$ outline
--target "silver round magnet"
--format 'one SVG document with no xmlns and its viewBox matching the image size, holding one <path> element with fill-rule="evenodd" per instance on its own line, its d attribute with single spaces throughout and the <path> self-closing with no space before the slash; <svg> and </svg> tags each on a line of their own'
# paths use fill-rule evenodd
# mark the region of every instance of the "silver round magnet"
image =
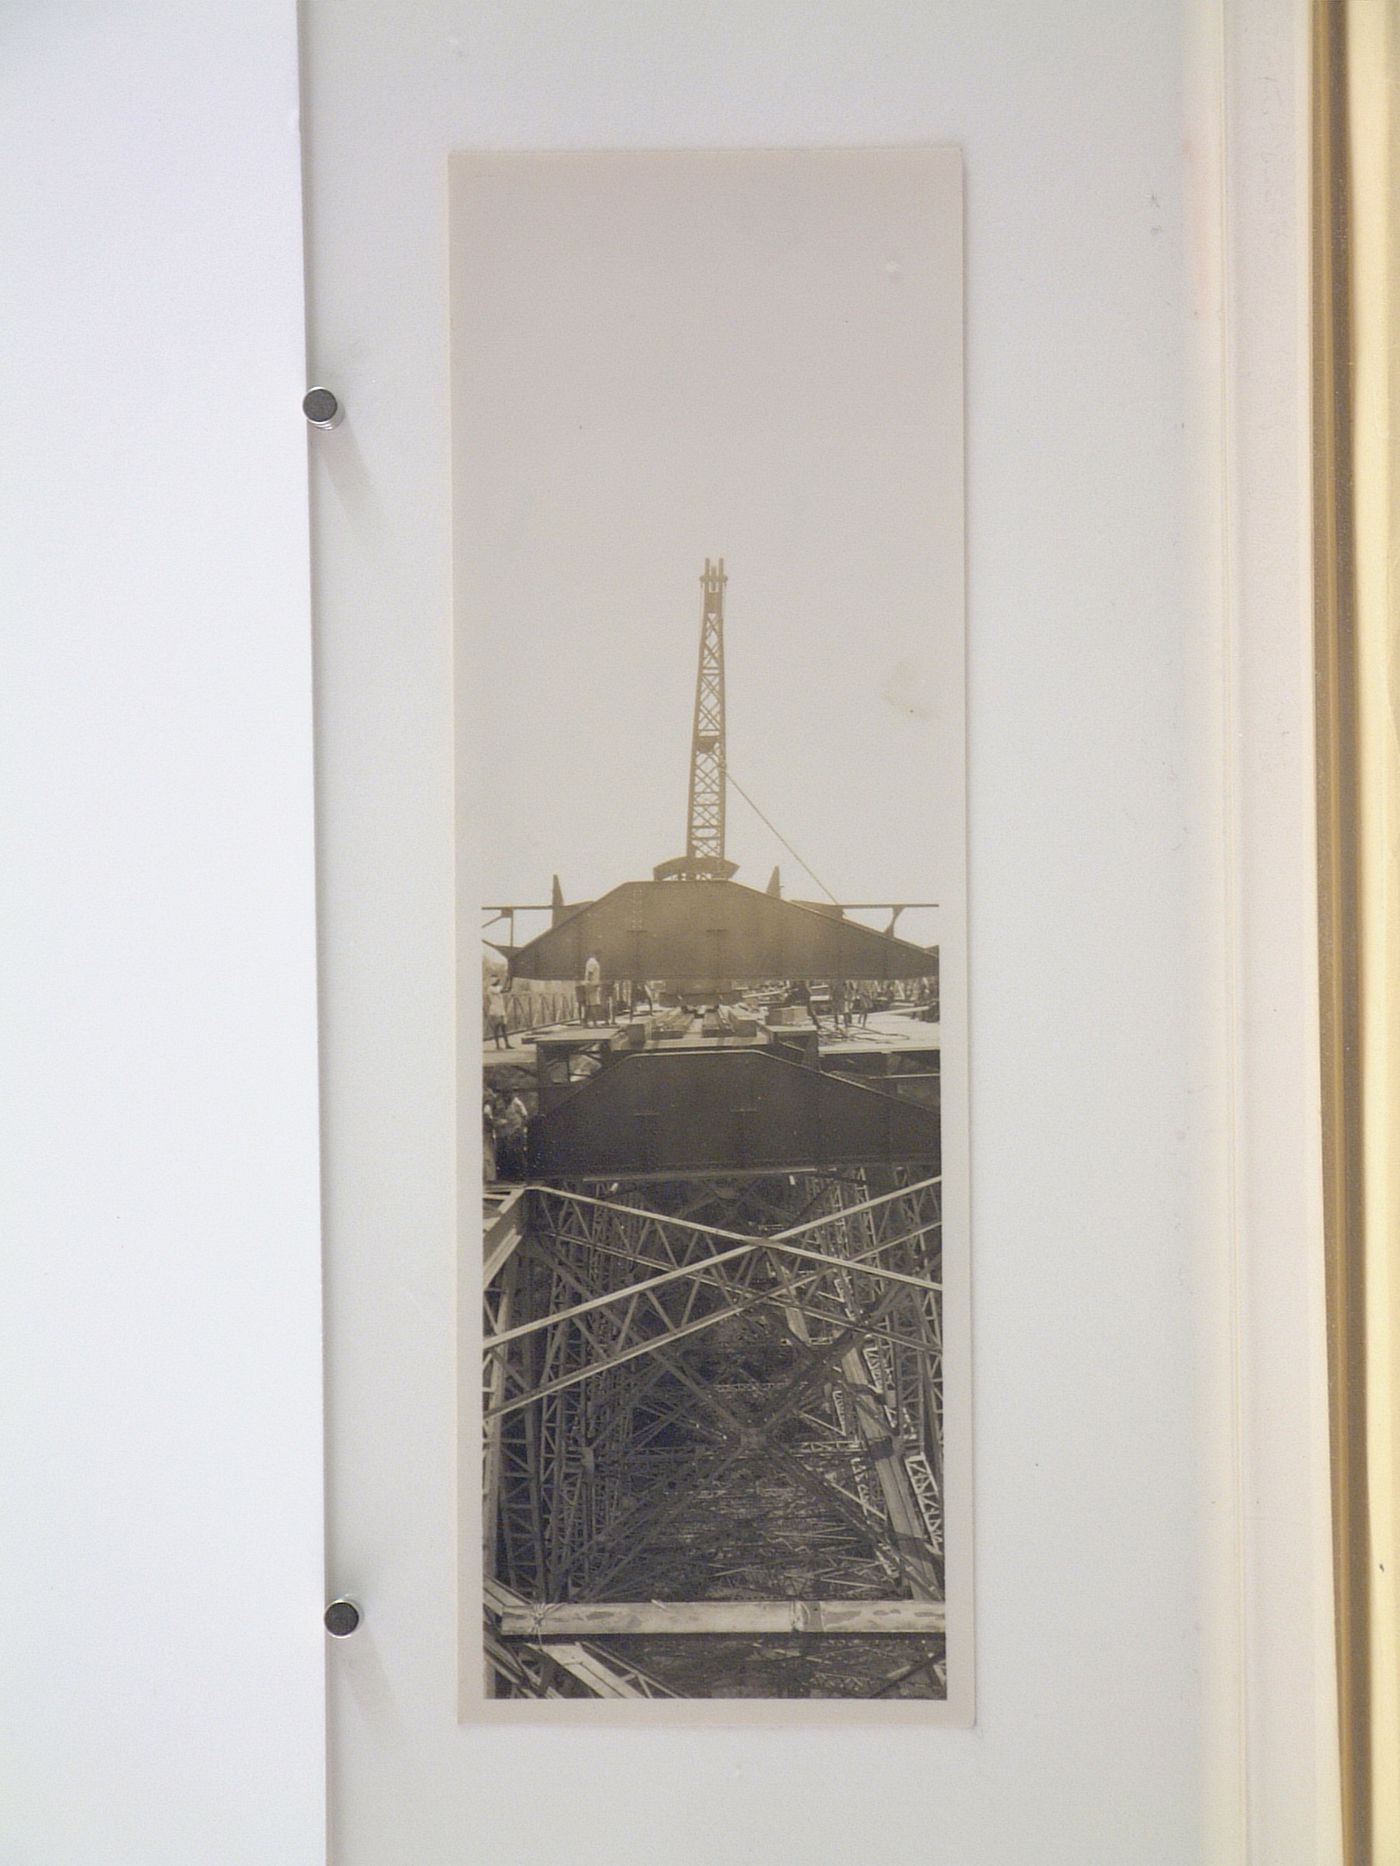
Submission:
<svg viewBox="0 0 1400 1866">
<path fill-rule="evenodd" d="M 312 386 L 304 396 L 302 405 L 304 414 L 310 425 L 323 429 L 332 429 L 340 425 L 344 417 L 344 410 L 337 397 L 331 390 L 321 386 Z"/>
<path fill-rule="evenodd" d="M 346 1637 L 355 1632 L 361 1621 L 361 1610 L 355 1602 L 348 1598 L 340 1598 L 328 1603 L 323 1617 L 327 1632 L 337 1638 Z"/>
</svg>

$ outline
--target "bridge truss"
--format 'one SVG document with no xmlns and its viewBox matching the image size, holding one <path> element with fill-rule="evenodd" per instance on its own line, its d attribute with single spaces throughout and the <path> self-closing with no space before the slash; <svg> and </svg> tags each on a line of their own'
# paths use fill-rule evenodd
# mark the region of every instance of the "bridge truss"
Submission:
<svg viewBox="0 0 1400 1866">
<path fill-rule="evenodd" d="M 483 1344 L 483 1553 L 487 1587 L 487 1673 L 496 1696 L 942 1695 L 944 1628 L 940 1179 L 916 1166 L 740 1175 L 714 1180 L 590 1181 L 530 1188 L 514 1200 L 513 1222 L 488 1233 Z"/>
</svg>

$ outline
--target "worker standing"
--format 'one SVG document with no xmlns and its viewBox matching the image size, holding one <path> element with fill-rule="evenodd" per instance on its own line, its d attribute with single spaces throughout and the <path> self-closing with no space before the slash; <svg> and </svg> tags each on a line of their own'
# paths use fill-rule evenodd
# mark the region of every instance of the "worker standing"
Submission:
<svg viewBox="0 0 1400 1866">
<path fill-rule="evenodd" d="M 601 971 L 600 963 L 595 955 L 590 955 L 585 964 L 583 997 L 584 1003 L 583 1022 L 590 1026 L 600 1021 L 602 998 Z"/>
<path fill-rule="evenodd" d="M 488 1095 L 483 1106 L 483 1181 L 489 1185 L 497 1180 L 497 1155 L 495 1125 L 495 1106 L 492 1098 Z"/>
<path fill-rule="evenodd" d="M 493 979 L 489 987 L 487 1008 L 488 1026 L 497 1048 L 511 1049 L 508 1022 L 508 1003 L 501 981 Z"/>
<path fill-rule="evenodd" d="M 528 1164 L 527 1156 L 528 1111 L 518 1094 L 502 1092 L 497 1099 L 494 1122 L 498 1176 L 502 1180 L 523 1180 L 527 1175 Z"/>
<path fill-rule="evenodd" d="M 833 1030 L 839 1032 L 844 1024 L 849 1025 L 849 1014 L 847 1008 L 846 986 L 844 980 L 832 980 L 830 987 L 830 1006 L 832 1018 Z"/>
</svg>

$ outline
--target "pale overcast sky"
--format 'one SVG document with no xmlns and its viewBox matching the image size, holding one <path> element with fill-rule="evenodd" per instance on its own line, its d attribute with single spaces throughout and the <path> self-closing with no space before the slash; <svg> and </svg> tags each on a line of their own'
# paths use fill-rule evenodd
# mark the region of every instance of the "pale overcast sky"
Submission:
<svg viewBox="0 0 1400 1866">
<path fill-rule="evenodd" d="M 734 775 L 840 899 L 960 899 L 963 882 L 962 178 L 955 151 L 455 157 L 453 177 L 452 268 L 459 626 L 477 707 L 464 709 L 461 751 L 477 781 L 484 895 L 494 900 L 544 900 L 555 870 L 572 898 L 589 898 L 682 852 L 703 559 L 725 557 L 728 756 Z M 731 788 L 727 848 L 748 885 L 762 887 L 778 861 L 788 894 L 818 896 L 813 883 Z M 929 921 L 910 919 L 900 931 L 933 938 Z"/>
</svg>

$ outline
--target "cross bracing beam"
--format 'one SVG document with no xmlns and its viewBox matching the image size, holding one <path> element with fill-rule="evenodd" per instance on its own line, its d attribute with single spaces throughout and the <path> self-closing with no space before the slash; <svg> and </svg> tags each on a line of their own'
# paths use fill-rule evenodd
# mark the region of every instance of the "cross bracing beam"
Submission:
<svg viewBox="0 0 1400 1866">
<path fill-rule="evenodd" d="M 520 1369 L 510 1368 L 510 1392 L 494 1381 L 487 1401 L 487 1417 L 508 1413 L 769 1301 L 810 1297 L 827 1269 L 938 1294 L 940 1283 L 872 1262 L 884 1253 L 921 1241 L 936 1217 L 917 1228 L 881 1238 L 852 1255 L 810 1250 L 791 1241 L 830 1230 L 830 1213 L 775 1233 L 747 1236 L 569 1192 L 536 1188 L 536 1201 L 569 1214 L 612 1214 L 632 1224 L 641 1243 L 666 1250 L 668 1264 L 676 1256 L 670 1232 L 693 1244 L 716 1237 L 733 1241 L 727 1250 L 708 1253 L 511 1326 L 500 1326 L 497 1315 L 488 1312 L 488 1333 L 482 1345 L 489 1360 L 531 1334 L 549 1337 L 546 1360 L 534 1381 L 522 1380 Z M 734 1268 L 744 1261 L 779 1253 L 823 1265 L 823 1271 L 781 1284 L 777 1291 L 731 1280 Z M 844 1220 L 898 1206 L 939 1183 L 933 1178 L 842 1208 Z M 531 1245 L 537 1248 L 582 1245 L 596 1249 L 593 1238 L 554 1225 L 532 1226 Z M 623 1246 L 601 1246 L 603 1254 L 635 1263 L 637 1253 Z M 704 1285 L 720 1305 L 695 1312 Z M 658 1299 L 658 1291 L 675 1289 L 677 1306 L 669 1311 Z M 619 1311 L 600 1332 L 593 1320 L 612 1308 Z M 563 1364 L 565 1337 L 559 1332 L 571 1324 L 567 1365 Z M 873 1323 L 851 1314 L 869 1333 Z M 925 1344 L 909 1341 L 915 1351 Z"/>
<path fill-rule="evenodd" d="M 663 1335 L 652 1335 L 632 1346 L 618 1351 L 605 1360 L 593 1362 L 541 1385 L 516 1394 L 496 1407 L 491 1416 L 504 1416 L 532 1406 L 537 1401 L 587 1381 L 610 1369 L 657 1352 L 666 1346 L 688 1338 L 729 1319 L 736 1311 L 729 1309 L 719 1309 L 690 1322 L 673 1328 Z M 764 1299 L 756 1297 L 755 1304 Z"/>
<path fill-rule="evenodd" d="M 488 1420 L 508 1414 L 644 1356 L 654 1354 L 739 1315 L 757 1310 L 777 1300 L 787 1302 L 821 1276 L 821 1271 L 774 1289 L 761 1289 L 695 1317 L 688 1312 L 678 1320 L 667 1319 L 662 1328 L 620 1345 L 591 1343 L 592 1358 L 585 1364 L 510 1393 L 506 1398 L 493 1397 L 500 1389 L 493 1385 L 486 1412 Z M 867 1315 L 854 1317 L 813 1308 L 813 1318 L 829 1324 L 838 1323 L 863 1334 L 888 1339 L 917 1353 L 935 1353 L 934 1344 L 895 1334 Z M 579 1319 L 576 1311 L 504 1332 L 484 1343 L 489 1357 L 507 1348 L 518 1337 L 537 1333 L 559 1322 Z M 636 1308 L 626 1312 L 623 1328 L 630 1333 L 635 1326 Z M 903 1286 L 917 1279 L 897 1278 Z M 938 1286 L 923 1283 L 919 1286 L 936 1291 Z"/>
<path fill-rule="evenodd" d="M 862 1267 L 886 1252 L 907 1244 L 923 1244 L 936 1218 L 898 1236 L 882 1238 L 865 1249 L 844 1254 L 831 1251 L 815 1252 L 782 1243 L 767 1235 L 755 1237 L 753 1247 L 756 1258 L 780 1253 L 803 1257 L 848 1272 L 860 1273 Z M 718 1255 L 707 1260 L 677 1267 L 674 1257 L 664 1259 L 652 1257 L 628 1244 L 613 1245 L 594 1242 L 593 1248 L 637 1267 L 666 1271 L 680 1267 L 692 1272 L 700 1281 L 714 1282 L 717 1287 L 732 1288 L 733 1277 L 715 1278 L 711 1274 L 716 1264 L 725 1260 Z M 886 1268 L 873 1268 L 866 1273 L 889 1280 L 909 1282 L 931 1294 L 941 1292 L 941 1281 L 927 1276 L 912 1277 Z M 547 1230 L 534 1233 L 539 1238 L 565 1244 L 571 1240 L 563 1233 Z M 636 1285 L 621 1287 L 615 1294 L 619 1299 Z M 502 1337 L 494 1332 L 488 1338 L 488 1347 Z M 816 1279 L 809 1277 L 802 1280 L 807 1286 Z M 745 1294 L 755 1286 L 745 1284 Z M 537 1324 L 546 1326 L 547 1317 Z"/>
<path fill-rule="evenodd" d="M 857 1257 L 842 1257 L 789 1244 L 765 1240 L 762 1248 L 772 1252 L 838 1267 L 851 1274 L 900 1283 L 933 1293 L 941 1292 L 940 1281 L 901 1272 L 866 1262 Z M 922 1235 L 922 1231 L 876 1246 L 877 1250 L 884 1250 Z"/>
<path fill-rule="evenodd" d="M 532 1226 L 531 1248 L 548 1248 L 555 1271 L 574 1287 L 580 1301 L 545 1304 L 545 1312 L 520 1323 L 503 1323 L 496 1289 L 487 1288 L 487 1361 L 534 1333 L 547 1338 L 544 1361 L 533 1365 L 531 1378 L 513 1361 L 507 1379 L 487 1379 L 487 1417 L 494 1418 L 704 1329 L 771 1299 L 771 1292 L 753 1279 L 764 1259 L 782 1253 L 821 1265 L 821 1271 L 781 1284 L 784 1300 L 805 1302 L 816 1322 L 837 1319 L 820 1305 L 830 1297 L 820 1284 L 826 1270 L 917 1288 L 930 1298 L 938 1292 L 935 1280 L 873 1261 L 903 1246 L 921 1244 L 935 1218 L 931 1212 L 918 1228 L 881 1236 L 871 1224 L 875 1241 L 858 1252 L 836 1253 L 789 1243 L 798 1237 L 826 1238 L 830 1217 L 809 1218 L 783 1231 L 747 1235 L 572 1192 L 536 1189 L 533 1202 L 555 1218 Z M 579 1250 L 633 1266 L 655 1267 L 655 1273 L 594 1293 L 595 1283 L 570 1268 L 569 1253 Z M 846 1207 L 846 1216 L 907 1210 L 912 1195 L 930 1191 L 937 1181 L 928 1179 Z M 727 1249 L 693 1254 L 713 1239 L 727 1241 Z M 617 1241 L 604 1241 L 599 1232 L 611 1224 Z"/>
<path fill-rule="evenodd" d="M 742 1246 L 654 1276 L 578 1303 L 564 1310 L 506 1329 L 486 1339 L 483 1345 L 488 1353 L 514 1340 L 572 1321 L 598 1310 L 622 1303 L 635 1304 L 648 1292 L 669 1284 L 685 1280 L 695 1281 L 719 1265 L 752 1255 L 756 1245 L 751 1241 Z"/>
<path fill-rule="evenodd" d="M 843 1257 L 761 1238 L 747 1244 L 582 1301 L 566 1309 L 507 1328 L 502 1328 L 486 1338 L 482 1345 L 488 1353 L 525 1336 L 537 1333 L 608 1307 L 625 1303 L 633 1305 L 659 1287 L 682 1281 L 703 1282 L 709 1280 L 709 1273 L 727 1263 L 766 1253 L 787 1255 L 879 1280 L 899 1283 L 933 1293 L 941 1291 L 941 1282 L 878 1266 L 859 1257 Z M 923 1235 L 919 1231 L 874 1246 L 871 1256 Z M 556 1234 L 546 1232 L 535 1235 L 549 1239 Z M 763 1297 L 769 1293 L 749 1291 Z"/>
<path fill-rule="evenodd" d="M 735 1243 L 752 1242 L 760 1234 L 765 1242 L 784 1242 L 831 1221 L 831 1214 L 803 1218 L 784 1228 L 764 1234 L 745 1233 L 671 1214 L 554 1186 L 532 1186 L 523 1189 L 533 1197 L 561 1206 L 574 1206 L 612 1212 L 623 1218 Z M 839 1215 L 847 1219 L 889 1209 L 899 1201 L 913 1199 L 941 1187 L 941 1175 L 931 1175 L 846 1204 Z M 839 1174 L 826 1182 L 832 1185 L 857 1183 Z M 790 1180 L 803 1175 L 785 1170 L 781 1177 Z M 810 1177 L 819 1175 L 821 1169 L 813 1168 Z M 760 1176 L 773 1178 L 771 1171 L 764 1171 Z"/>
<path fill-rule="evenodd" d="M 809 1287 L 821 1278 L 810 1276 L 794 1279 L 790 1276 L 776 1280 L 772 1286 L 747 1284 L 742 1286 L 743 1295 L 733 1312 L 755 1306 L 758 1302 L 775 1300 L 780 1296 L 785 1303 L 796 1300 L 795 1292 Z M 644 1256 L 632 1251 L 610 1246 L 594 1246 L 635 1266 L 662 1270 L 672 1267 L 661 1260 Z M 696 1267 L 696 1280 L 733 1294 L 737 1287 L 732 1279 L 722 1279 L 711 1274 L 709 1269 Z M 907 1345 L 916 1350 L 925 1344 L 910 1338 L 874 1328 L 869 1331 L 888 1341 Z M 823 1311 L 810 1302 L 804 1308 L 813 1320 L 840 1321 L 846 1319 L 843 1313 Z M 766 1240 L 755 1247 L 754 1262 L 765 1258 L 768 1250 Z M 486 1345 L 489 1349 L 504 1338 L 498 1331 L 488 1335 Z M 923 1286 L 935 1291 L 940 1285 L 924 1281 Z M 852 1260 L 830 1259 L 844 1265 Z M 875 1251 L 890 1247 L 882 1244 Z"/>
<path fill-rule="evenodd" d="M 864 1255 L 837 1257 L 805 1248 L 795 1241 L 831 1226 L 828 1214 L 773 1233 L 745 1234 L 670 1217 L 573 1192 L 539 1187 L 531 1189 L 536 1199 L 566 1212 L 573 1207 L 615 1213 L 640 1225 L 639 1246 L 674 1233 L 685 1233 L 697 1240 L 721 1239 L 731 1248 L 688 1261 L 669 1259 L 675 1266 L 646 1279 L 598 1294 L 576 1305 L 570 1312 L 536 1318 L 505 1332 L 489 1336 L 484 1345 L 488 1350 L 525 1334 L 541 1330 L 589 1310 L 605 1307 L 669 1282 L 705 1274 L 757 1250 L 782 1251 L 851 1268 L 901 1244 L 921 1239 L 935 1219 L 930 1219 L 903 1235 L 881 1239 Z M 840 1215 L 843 1220 L 908 1199 L 911 1194 L 941 1183 L 936 1177 L 845 1208 Z M 564 1244 L 595 1242 L 562 1224 L 536 1221 L 531 1226 L 532 1236 Z M 861 1273 L 920 1284 L 931 1291 L 941 1287 L 936 1281 L 870 1265 Z"/>
</svg>

